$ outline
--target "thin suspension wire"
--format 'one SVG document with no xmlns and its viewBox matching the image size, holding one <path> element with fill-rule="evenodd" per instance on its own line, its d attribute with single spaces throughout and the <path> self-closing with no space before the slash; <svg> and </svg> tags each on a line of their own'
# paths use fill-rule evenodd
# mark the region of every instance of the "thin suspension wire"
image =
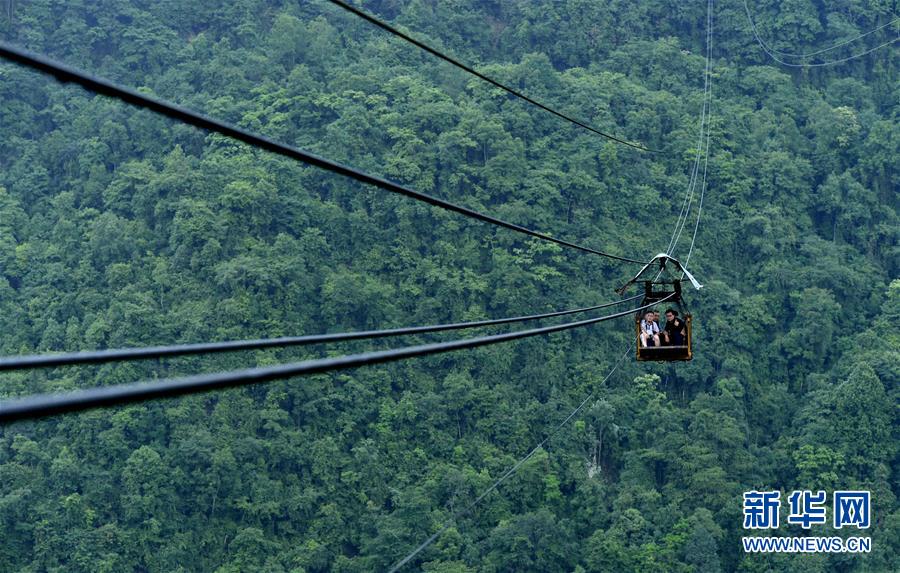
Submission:
<svg viewBox="0 0 900 573">
<path fill-rule="evenodd" d="M 712 83 L 710 79 L 707 95 L 708 99 L 707 108 L 707 115 L 708 121 L 706 135 L 704 162 L 700 196 L 697 215 L 687 257 L 683 265 L 683 271 L 681 277 L 683 279 L 692 254 L 697 236 L 702 215 L 703 206 L 707 182 L 708 164 L 711 133 L 711 123 Z M 708 0 L 708 13 L 707 22 L 708 26 L 707 39 L 707 53 L 708 61 L 711 60 L 712 48 L 712 22 L 713 0 Z M 707 71 L 707 75 L 711 74 L 711 70 L 708 64 Z"/>
<path fill-rule="evenodd" d="M 711 42 L 710 32 L 712 24 L 712 18 L 713 4 L 712 0 L 708 0 L 707 12 L 707 21 L 708 25 L 707 34 L 707 41 Z M 674 252 L 674 247 L 671 246 L 673 240 L 675 240 L 675 236 L 678 231 L 678 223 L 670 239 L 670 248 L 666 252 L 672 256 L 671 252 Z M 659 279 L 663 272 L 663 268 L 660 268 L 653 280 L 654 282 Z M 708 54 L 707 70 L 710 69 L 709 61 L 711 57 L 711 51 L 709 51 L 709 43 L 708 44 Z M 709 138 L 709 131 L 707 131 L 707 141 Z M 707 142 L 707 154 L 708 152 L 708 140 Z M 678 219 L 681 220 L 681 214 Z M 682 278 L 684 277 L 684 273 L 682 273 Z M 709 73 L 707 73 L 707 77 L 709 77 Z M 696 235 L 696 227 L 695 229 L 695 237 Z M 710 89 L 709 87 L 711 95 L 711 86 Z M 703 192 L 701 191 L 701 196 Z"/>
<path fill-rule="evenodd" d="M 877 50 L 900 40 L 900 36 L 869 49 L 863 52 L 846 57 L 841 59 L 816 63 L 793 63 L 787 62 L 779 58 L 776 52 L 762 40 L 752 16 L 746 0 L 744 0 L 745 11 L 754 36 L 757 42 L 767 55 L 777 62 L 785 66 L 791 67 L 802 68 L 820 67 L 840 64 L 858 58 L 865 56 Z"/>
<path fill-rule="evenodd" d="M 556 116 L 564 120 L 615 142 L 643 151 L 655 153 L 662 153 L 662 151 L 648 148 L 625 140 L 597 129 L 581 121 L 537 101 L 519 91 L 504 84 L 482 73 L 452 57 L 410 36 L 384 21 L 341 0 L 327 0 L 331 3 L 404 40 L 470 74 L 524 101 Z"/>
<path fill-rule="evenodd" d="M 106 79 L 7 43 L 0 41 L 0 57 L 54 76 L 58 81 L 75 83 L 91 91 L 117 99 L 136 106 L 146 108 L 171 118 L 208 131 L 218 133 L 258 148 L 309 164 L 334 173 L 453 212 L 542 240 L 619 261 L 637 264 L 646 264 L 641 261 L 608 253 L 554 237 L 420 192 L 395 182 L 322 157 L 296 147 L 285 144 L 190 110 L 165 100 L 144 94 Z"/>
<path fill-rule="evenodd" d="M 682 223 L 683 219 L 687 217 L 690 203 L 693 196 L 701 153 L 702 153 L 703 127 L 705 108 L 705 87 L 704 90 L 704 96 L 701 111 L 701 118 L 698 135 L 698 139 L 695 159 L 693 163 L 687 189 L 682 204 L 673 232 L 665 252 L 671 255 L 674 249 L 679 227 Z"/>
<path fill-rule="evenodd" d="M 666 252 L 671 256 L 674 252 L 688 217 L 697 185 L 697 178 L 702 155 L 704 155 L 704 167 L 708 156 L 708 139 L 710 115 L 711 81 L 711 54 L 712 32 L 712 0 L 708 0 L 707 21 L 707 50 L 704 77 L 704 87 L 701 114 L 700 127 L 698 136 L 696 157 L 693 165 L 687 193 Z M 704 151 L 704 128 L 707 134 L 705 154 Z"/>
<path fill-rule="evenodd" d="M 500 334 L 399 348 L 284 364 L 136 383 L 93 388 L 60 394 L 39 394 L 0 402 L 0 423 L 4 423 L 104 407 L 256 384 L 303 375 L 319 374 L 331 371 L 384 363 L 479 347 L 582 327 L 628 315 L 654 305 L 650 304 L 613 314 L 562 324 Z"/>
<path fill-rule="evenodd" d="M 514 464 L 468 505 L 445 520 L 439 529 L 391 567 L 388 573 L 395 573 L 403 567 L 433 543 L 460 518 L 472 511 L 479 503 L 508 479 L 517 473 L 520 467 L 525 463 L 567 424 L 593 397 L 596 393 L 592 392 L 577 405 L 568 416 L 548 433 L 545 438 Z M 703 131 L 703 120 L 706 109 L 707 88 L 706 83 L 709 79 L 709 56 L 710 52 L 708 48 L 704 93 L 704 104 L 701 114 L 701 123 L 697 158 L 695 162 L 694 175 L 696 175 L 696 165 L 699 161 L 700 149 L 702 145 Z M 605 384 L 616 371 L 626 357 L 630 355 L 637 340 L 633 339 L 628 348 L 603 379 L 600 384 Z M 712 9 L 712 0 L 708 0 L 708 28 Z M 653 280 L 658 279 L 662 272 L 661 269 Z M 670 243 L 674 240 L 677 228 L 673 233 Z M 706 133 L 708 147 L 709 129 Z M 659 302 L 666 300 L 673 295 L 669 295 Z M 704 168 L 704 186 L 705 184 L 705 166 Z M 653 306 L 658 303 L 654 303 L 646 307 Z M 702 205 L 702 191 L 701 193 L 701 207 Z M 708 35 L 708 46 L 710 40 Z"/>
<path fill-rule="evenodd" d="M 803 58 L 807 58 L 831 51 L 849 44 L 890 26 L 900 20 L 900 18 L 894 18 L 894 19 L 875 28 L 844 41 L 840 42 L 829 47 L 805 54 L 796 54 L 779 51 L 770 47 L 773 53 L 775 53 L 784 57 Z"/>
<path fill-rule="evenodd" d="M 287 347 L 421 334 L 483 327 L 543 319 L 593 311 L 642 298 L 638 295 L 632 297 L 588 307 L 551 312 L 542 314 L 476 321 L 408 327 L 390 329 L 259 339 L 112 349 L 66 353 L 0 357 L 0 371 L 105 363 L 119 361 L 154 359 L 182 356 Z"/>
<path fill-rule="evenodd" d="M 696 157 L 694 162 L 692 168 L 687 191 L 668 247 L 666 253 L 672 256 L 680 238 L 682 231 L 690 212 L 697 185 L 699 166 L 703 152 L 704 134 L 705 124 L 707 120 L 707 103 L 708 89 L 705 85 L 701 116 L 700 130 L 698 136 L 698 146 L 696 150 Z"/>
<path fill-rule="evenodd" d="M 592 391 L 563 421 L 550 431 L 544 439 L 514 464 L 468 505 L 445 520 L 439 529 L 389 569 L 389 573 L 395 573 L 428 547 L 460 518 L 472 511 L 480 502 L 509 478 L 567 424 L 596 394 Z M 689 187 L 689 193 L 692 197 L 704 141 L 704 123 L 709 117 L 711 92 L 710 79 L 712 7 L 712 0 L 708 0 L 707 27 L 707 55 L 704 80 L 704 92 L 697 152 Z M 605 383 L 619 367 L 624 359 L 631 353 L 637 339 L 633 339 L 629 347 L 602 381 L 601 385 Z M 697 222 L 698 226 L 706 182 L 706 171 L 707 161 L 704 159 L 703 183 Z M 679 216 L 679 221 L 688 219 L 684 204 L 689 204 L 687 197 L 682 205 L 682 212 Z M 676 236 L 678 232 L 677 224 L 670 240 L 670 249 L 674 249 L 673 242 L 677 243 Z M 708 157 L 710 130 L 707 125 L 706 134 L 706 159 Z M 658 279 L 662 271 L 661 269 L 654 280 Z M 696 238 L 697 227 L 695 225 L 694 238 Z"/>
<path fill-rule="evenodd" d="M 705 191 L 707 167 L 708 163 L 711 122 L 712 83 L 711 78 L 712 44 L 712 24 L 713 0 L 708 0 L 707 21 L 707 59 L 705 72 L 704 115 L 704 122 L 706 132 L 705 141 L 700 142 L 703 158 L 703 180 L 701 184 L 701 197 Z M 695 176 L 694 186 L 691 192 L 688 207 L 673 239 L 670 255 L 674 253 L 687 222 L 697 185 L 697 180 Z M 695 169 L 699 167 L 700 157 L 698 153 Z"/>
<path fill-rule="evenodd" d="M 450 516 L 435 532 L 390 568 L 388 573 L 395 573 L 403 567 L 433 543 L 460 518 L 468 514 L 485 498 L 509 478 L 567 424 L 596 394 L 592 392 L 576 406 L 568 416 L 548 433 L 545 438 L 514 464 L 468 505 Z M 712 0 L 708 0 L 707 35 L 707 56 L 704 79 L 704 91 L 700 127 L 697 146 L 697 156 L 695 160 L 688 191 L 692 197 L 703 146 L 704 135 L 704 122 L 707 116 L 710 72 L 710 35 Z M 631 354 L 636 339 L 633 339 L 627 350 L 617 361 L 601 382 L 602 385 L 613 375 L 627 356 Z M 679 222 L 687 217 L 685 210 L 688 201 L 687 196 L 679 216 Z M 677 231 L 677 224 L 671 238 L 669 250 L 673 247 Z M 707 128 L 706 135 L 708 152 L 709 131 Z M 704 166 L 704 186 L 705 184 L 705 164 Z M 661 269 L 655 279 L 662 273 Z"/>
<path fill-rule="evenodd" d="M 460 518 L 466 515 L 499 486 L 518 471 L 520 467 L 530 459 L 554 437 L 572 418 L 578 414 L 596 394 L 592 391 L 558 424 L 549 431 L 543 439 L 524 456 L 518 460 L 476 498 L 461 510 L 456 512 L 446 519 L 440 528 L 412 551 L 390 568 L 388 573 L 395 573 L 435 541 Z M 634 344 L 633 340 L 625 353 L 621 356 L 599 384 L 604 385 L 617 370 L 625 358 L 631 354 Z"/>
<path fill-rule="evenodd" d="M 704 161 L 704 166 L 701 187 L 701 191 L 698 208 L 697 216 L 687 256 L 682 268 L 687 269 L 691 258 L 698 232 L 702 215 L 705 192 L 707 187 L 707 173 L 710 133 L 709 129 L 707 132 L 707 140 L 706 144 L 707 152 L 706 158 Z M 682 279 L 684 276 L 684 272 L 682 272 Z"/>
<path fill-rule="evenodd" d="M 665 253 L 672 255 L 680 237 L 681 231 L 689 214 L 696 188 L 700 159 L 703 152 L 704 128 L 707 120 L 711 56 L 709 49 L 710 31 L 710 7 L 708 2 L 707 33 L 707 50 L 704 77 L 704 86 L 701 110 L 701 116 L 695 160 L 692 169 L 687 192 L 668 247 Z"/>
<path fill-rule="evenodd" d="M 701 115 L 701 123 L 700 132 L 698 135 L 698 147 L 696 151 L 696 157 L 691 168 L 691 173 L 681 208 L 674 227 L 673 232 L 665 252 L 670 255 L 673 254 L 676 242 L 676 238 L 679 233 L 679 228 L 683 225 L 683 221 L 687 218 L 695 189 L 699 162 L 702 151 L 703 129 L 702 124 L 703 120 Z"/>
<path fill-rule="evenodd" d="M 680 234 L 679 230 L 688 216 L 696 187 L 697 177 L 699 169 L 700 158 L 703 152 L 704 129 L 706 120 L 709 76 L 709 53 L 707 53 L 705 67 L 703 96 L 701 106 L 701 112 L 695 158 L 692 167 L 687 190 L 682 205 L 673 233 L 666 251 L 670 256 L 674 251 L 677 242 L 677 238 Z"/>
</svg>

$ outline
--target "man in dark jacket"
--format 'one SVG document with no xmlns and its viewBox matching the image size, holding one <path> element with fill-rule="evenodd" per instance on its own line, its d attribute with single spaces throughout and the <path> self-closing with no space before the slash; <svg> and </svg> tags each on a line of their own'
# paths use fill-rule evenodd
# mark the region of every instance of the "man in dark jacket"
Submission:
<svg viewBox="0 0 900 573">
<path fill-rule="evenodd" d="M 686 345 L 686 326 L 683 320 L 679 319 L 677 310 L 670 308 L 665 311 L 666 323 L 661 337 L 664 345 L 671 346 L 682 346 Z"/>
</svg>

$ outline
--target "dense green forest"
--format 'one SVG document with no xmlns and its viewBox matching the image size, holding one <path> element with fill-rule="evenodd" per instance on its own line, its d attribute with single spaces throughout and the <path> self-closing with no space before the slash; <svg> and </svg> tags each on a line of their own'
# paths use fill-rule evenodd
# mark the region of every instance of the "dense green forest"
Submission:
<svg viewBox="0 0 900 573">
<path fill-rule="evenodd" d="M 898 43 L 837 66 L 786 68 L 766 57 L 753 37 L 741 1 L 727 0 L 714 6 L 711 138 L 707 194 L 690 268 L 705 288 L 685 293 L 694 317 L 694 361 L 674 366 L 627 361 L 606 383 L 602 381 L 635 333 L 629 318 L 559 334 L 417 360 L 0 426 L 0 572 L 368 572 L 388 569 L 500 476 L 592 391 L 592 402 L 507 482 L 454 524 L 405 569 L 430 572 L 893 572 L 900 570 L 900 57 Z M 269 136 L 509 220 L 607 251 L 643 259 L 664 250 L 682 205 L 696 152 L 705 63 L 706 3 L 668 0 L 363 0 L 358 5 L 567 113 L 664 153 L 645 153 L 615 144 L 529 106 L 321 0 L 94 0 L 7 0 L 0 8 L 0 38 Z M 0 63 L 0 351 L 3 355 L 340 331 L 529 314 L 611 301 L 636 268 L 530 239 L 362 185 L 93 94 L 12 64 Z M 742 552 L 742 492 L 754 489 L 871 489 L 873 518 L 870 555 L 753 555 Z M 0 396 L 8 397 L 275 363 L 457 337 L 459 333 L 387 341 L 0 374 Z M 875 28 L 899 13 L 896 1 L 752 0 L 761 36 L 782 52 L 807 53 Z M 864 48 L 899 32 L 896 25 L 861 41 Z M 778 534 L 805 535 L 799 527 L 785 525 Z M 691 227 L 675 254 L 686 251 Z"/>
</svg>

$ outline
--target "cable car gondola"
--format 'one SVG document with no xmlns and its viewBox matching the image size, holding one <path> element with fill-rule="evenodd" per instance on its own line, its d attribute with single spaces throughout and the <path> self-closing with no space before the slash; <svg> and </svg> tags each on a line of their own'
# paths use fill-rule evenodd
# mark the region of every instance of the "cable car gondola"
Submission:
<svg viewBox="0 0 900 573">
<path fill-rule="evenodd" d="M 651 361 L 668 362 L 692 360 L 692 331 L 693 317 L 687 308 L 682 296 L 682 279 L 659 279 L 666 271 L 666 265 L 670 263 L 685 276 L 696 289 L 703 287 L 682 266 L 678 260 L 666 254 L 659 254 L 643 267 L 638 274 L 617 291 L 621 295 L 633 284 L 640 281 L 645 272 L 651 268 L 655 262 L 659 262 L 659 271 L 653 280 L 643 280 L 644 294 L 641 305 L 643 309 L 635 314 L 635 333 L 637 340 L 636 357 L 637 361 Z M 668 313 L 666 327 L 656 326 L 657 336 L 642 336 L 648 312 L 661 310 L 653 306 L 657 303 Z"/>
</svg>

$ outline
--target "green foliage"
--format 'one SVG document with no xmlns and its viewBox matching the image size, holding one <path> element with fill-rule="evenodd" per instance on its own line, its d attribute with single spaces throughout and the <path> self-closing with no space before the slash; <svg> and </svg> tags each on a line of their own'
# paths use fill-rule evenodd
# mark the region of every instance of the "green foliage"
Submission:
<svg viewBox="0 0 900 573">
<path fill-rule="evenodd" d="M 803 71 L 776 67 L 759 52 L 738 5 L 717 5 L 708 191 L 691 266 L 707 287 L 687 295 L 695 320 L 695 361 L 673 367 L 625 362 L 607 384 L 601 383 L 633 332 L 626 321 L 469 352 L 0 427 L 0 572 L 356 572 L 384 570 L 466 507 L 592 391 L 586 408 L 473 511 L 459 516 L 408 568 L 436 573 L 487 571 L 633 572 L 900 571 L 900 250 L 897 50 L 885 49 L 843 66 Z M 368 0 L 359 4 L 539 99 L 610 132 L 667 152 L 642 155 L 572 127 L 393 39 L 323 1 L 8 2 L 13 18 L 0 14 L 0 37 L 259 132 L 474 208 L 601 249 L 637 257 L 659 253 L 673 230 L 695 157 L 704 61 L 705 3 L 646 1 L 437 2 Z M 277 336 L 521 315 L 606 301 L 632 269 L 535 241 L 347 181 L 53 81 L 8 63 L 0 69 L 0 348 L 3 354 Z M 741 491 L 752 489 L 871 489 L 874 497 L 873 553 L 866 556 L 743 556 L 739 549 Z M 389 346 L 375 342 L 1 375 L 3 397 L 274 363 Z M 889 2 L 754 1 L 763 37 L 781 51 L 811 51 L 869 30 L 890 18 Z"/>
</svg>

